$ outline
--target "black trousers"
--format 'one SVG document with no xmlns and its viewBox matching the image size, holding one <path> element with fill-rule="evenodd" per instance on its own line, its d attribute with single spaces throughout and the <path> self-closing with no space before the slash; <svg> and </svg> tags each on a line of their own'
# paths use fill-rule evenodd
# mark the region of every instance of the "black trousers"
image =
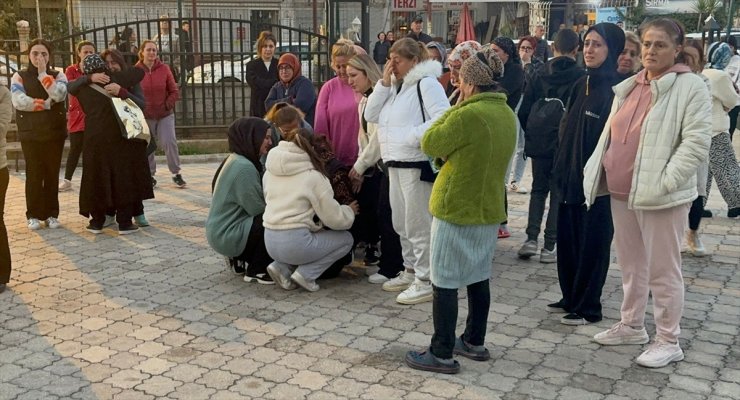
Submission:
<svg viewBox="0 0 740 400">
<path fill-rule="evenodd" d="M 566 311 L 574 313 L 591 322 L 601 321 L 602 317 L 602 308 L 600 299 L 610 263 L 610 247 L 614 231 L 612 220 L 609 196 L 601 196 L 596 199 L 590 210 L 583 205 L 560 204 L 559 210 L 557 232 L 558 258 L 557 262 L 559 282 L 563 296 L 562 303 Z"/>
<path fill-rule="evenodd" d="M 262 214 L 254 217 L 245 248 L 240 256 L 234 257 L 238 260 L 244 261 L 248 263 L 246 270 L 246 275 L 254 276 L 257 274 L 264 274 L 268 265 L 273 262 L 266 249 L 264 239 L 264 231 Z"/>
<path fill-rule="evenodd" d="M 533 179 L 529 205 L 528 222 L 526 233 L 529 240 L 537 241 L 541 228 L 542 221 L 545 210 L 545 203 L 549 194 L 550 199 L 549 204 L 549 210 L 546 222 L 544 234 L 544 247 L 548 250 L 553 250 L 557 240 L 557 228 L 559 201 L 556 191 L 552 190 L 552 178 L 553 158 L 531 158 Z"/>
<path fill-rule="evenodd" d="M 737 123 L 738 115 L 740 112 L 740 106 L 737 106 L 730 110 L 728 114 L 730 119 L 730 126 L 729 131 L 730 137 L 730 141 L 732 141 L 734 132 L 737 126 Z"/>
<path fill-rule="evenodd" d="M 458 289 L 447 289 L 433 286 L 433 316 L 434 332 L 431 342 L 431 351 L 436 357 L 446 359 L 452 358 L 454 346 L 456 338 L 455 331 L 458 313 Z M 465 342 L 475 346 L 484 345 L 488 316 L 490 305 L 490 289 L 488 279 L 467 286 L 468 314 L 466 321 L 466 327 L 462 337 Z"/>
<path fill-rule="evenodd" d="M 360 207 L 360 211 L 355 220 L 355 225 L 353 226 L 355 242 L 364 242 L 371 245 L 376 245 L 380 237 L 379 226 L 378 213 L 379 193 L 383 174 L 379 170 L 370 176 L 365 176 L 360 190 L 356 197 Z"/>
<path fill-rule="evenodd" d="M 133 204 L 126 205 L 113 209 L 104 209 L 94 210 L 90 212 L 92 220 L 91 224 L 100 226 L 104 224 L 107 215 L 111 216 L 114 215 L 119 227 L 128 227 L 133 225 L 132 220 L 137 204 L 133 203 Z"/>
<path fill-rule="evenodd" d="M 700 225 L 701 220 L 704 209 L 704 204 L 706 200 L 703 196 L 700 196 L 692 202 L 688 217 L 689 225 L 689 229 L 694 230 L 698 230 Z"/>
<path fill-rule="evenodd" d="M 7 167 L 0 169 L 0 284 L 8 283 L 11 275 L 11 258 L 8 237 L 6 227 L 4 221 L 4 212 L 5 200 L 9 182 L 9 171 Z"/>
<path fill-rule="evenodd" d="M 26 178 L 25 189 L 27 210 L 26 218 L 36 218 L 40 220 L 45 220 L 50 217 L 59 217 L 59 210 L 58 191 L 60 167 L 65 138 L 48 141 L 20 141 L 26 165 Z"/>
<path fill-rule="evenodd" d="M 70 145 L 70 149 L 67 157 L 65 169 L 65 179 L 71 180 L 78 165 L 79 159 L 82 153 L 84 137 L 84 132 L 74 132 L 69 135 Z"/>
<path fill-rule="evenodd" d="M 389 179 L 387 174 L 382 174 L 379 189 L 378 196 L 377 217 L 379 228 L 381 247 L 381 252 L 379 264 L 379 273 L 389 278 L 397 276 L 400 272 L 404 270 L 401 244 L 400 237 L 394 229 L 392 221 L 392 213 L 389 196 Z"/>
</svg>

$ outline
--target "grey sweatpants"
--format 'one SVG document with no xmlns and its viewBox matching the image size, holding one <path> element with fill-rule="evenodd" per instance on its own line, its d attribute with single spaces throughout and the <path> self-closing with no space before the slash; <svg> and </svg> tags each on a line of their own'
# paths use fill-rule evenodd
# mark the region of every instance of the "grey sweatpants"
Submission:
<svg viewBox="0 0 740 400">
<path fill-rule="evenodd" d="M 173 175 L 180 173 L 180 166 L 179 151 L 175 131 L 175 114 L 171 114 L 159 120 L 151 119 L 147 119 L 151 134 L 155 139 L 158 146 L 164 150 L 166 156 L 168 168 Z M 154 153 L 149 155 L 150 174 L 154 177 L 156 170 L 156 163 Z"/>
<path fill-rule="evenodd" d="M 317 232 L 312 232 L 306 228 L 286 230 L 272 230 L 266 228 L 264 236 L 267 251 L 274 261 L 274 265 L 286 276 L 290 275 L 294 270 L 301 274 L 308 282 L 316 279 L 336 261 L 343 257 L 351 250 L 353 243 L 352 235 L 347 231 L 322 230 Z"/>
</svg>

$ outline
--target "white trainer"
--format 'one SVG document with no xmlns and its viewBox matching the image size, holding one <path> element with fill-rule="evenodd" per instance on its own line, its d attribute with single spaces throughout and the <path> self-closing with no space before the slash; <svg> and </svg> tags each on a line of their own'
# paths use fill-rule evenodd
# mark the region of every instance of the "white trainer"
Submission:
<svg viewBox="0 0 740 400">
<path fill-rule="evenodd" d="M 415 277 L 414 273 L 405 270 L 401 272 L 395 277 L 391 279 L 383 284 L 382 288 L 384 291 L 395 292 L 406 290 L 414 281 Z"/>
<path fill-rule="evenodd" d="M 64 179 L 62 180 L 61 180 L 58 187 L 58 191 L 61 192 L 68 191 L 72 189 L 72 184 L 70 180 Z"/>
<path fill-rule="evenodd" d="M 396 301 L 401 304 L 409 305 L 432 301 L 433 295 L 433 290 L 431 282 L 427 281 L 422 281 L 416 278 L 413 283 L 404 291 L 397 296 Z"/>
<path fill-rule="evenodd" d="M 637 329 L 631 327 L 620 322 L 618 322 L 609 329 L 605 331 L 596 334 L 593 338 L 595 342 L 604 345 L 620 345 L 641 344 L 645 344 L 649 342 L 649 337 L 644 327 Z"/>
<path fill-rule="evenodd" d="M 389 278 L 381 274 L 377 273 L 374 274 L 368 277 L 369 284 L 370 283 L 375 284 L 379 284 L 384 283 L 389 281 Z"/>
<path fill-rule="evenodd" d="M 270 264 L 267 268 L 267 272 L 274 282 L 275 282 L 285 290 L 292 290 L 297 289 L 298 285 L 292 280 L 291 280 L 290 276 L 285 275 L 281 272 L 280 268 L 274 265 L 275 264 Z"/>
<path fill-rule="evenodd" d="M 40 221 L 36 218 L 29 218 L 28 221 L 28 228 L 31 230 L 39 230 L 41 227 Z"/>
<path fill-rule="evenodd" d="M 703 257 L 707 255 L 707 251 L 701 239 L 701 234 L 697 231 L 689 230 L 686 235 L 686 243 L 689 251 L 693 256 L 698 257 Z"/>
<path fill-rule="evenodd" d="M 61 224 L 56 217 L 50 217 L 45 220 L 45 224 L 48 228 L 53 229 L 57 229 L 61 227 Z"/>
<path fill-rule="evenodd" d="M 684 359 L 684 354 L 678 343 L 672 343 L 659 338 L 656 338 L 640 356 L 636 358 L 636 363 L 642 366 L 652 368 L 658 368 L 663 367 L 672 362 L 680 361 Z"/>
</svg>

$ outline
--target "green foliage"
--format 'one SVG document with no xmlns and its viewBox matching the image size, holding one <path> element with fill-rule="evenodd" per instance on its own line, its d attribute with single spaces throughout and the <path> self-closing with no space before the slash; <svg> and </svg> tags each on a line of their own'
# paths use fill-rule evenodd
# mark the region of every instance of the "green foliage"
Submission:
<svg viewBox="0 0 740 400">
<path fill-rule="evenodd" d="M 4 50 L 18 50 L 17 45 L 18 35 L 16 26 L 16 22 L 20 20 L 25 20 L 29 22 L 31 39 L 39 37 L 36 11 L 34 9 L 20 8 L 20 1 L 4 1 L 0 7 L 0 38 L 7 40 L 4 42 L 0 42 L 0 46 L 4 47 Z M 40 9 L 43 38 L 52 39 L 62 37 L 68 34 L 67 14 L 65 9 Z"/>
</svg>

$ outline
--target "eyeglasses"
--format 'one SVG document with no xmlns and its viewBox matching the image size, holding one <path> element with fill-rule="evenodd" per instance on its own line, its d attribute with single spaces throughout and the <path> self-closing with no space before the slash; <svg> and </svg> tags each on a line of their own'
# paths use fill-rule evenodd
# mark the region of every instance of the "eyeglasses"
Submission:
<svg viewBox="0 0 740 400">
<path fill-rule="evenodd" d="M 292 67 L 287 65 L 282 65 L 284 66 L 280 66 L 279 65 L 278 70 L 290 70 L 294 69 Z"/>
<path fill-rule="evenodd" d="M 522 50 L 526 52 L 533 51 L 533 48 L 532 47 L 522 46 L 521 45 L 520 50 Z"/>
</svg>

